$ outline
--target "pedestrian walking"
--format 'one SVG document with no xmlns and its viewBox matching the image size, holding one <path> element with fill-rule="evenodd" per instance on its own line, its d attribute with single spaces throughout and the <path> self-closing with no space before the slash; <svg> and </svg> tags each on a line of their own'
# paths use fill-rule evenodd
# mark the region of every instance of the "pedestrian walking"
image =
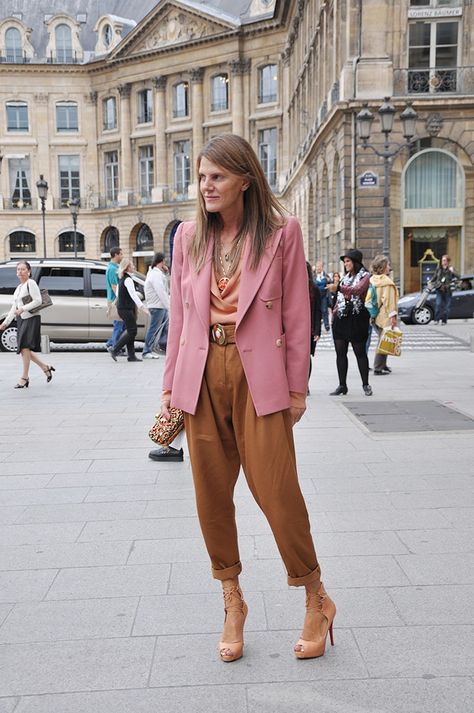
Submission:
<svg viewBox="0 0 474 713">
<path fill-rule="evenodd" d="M 329 320 L 328 299 L 328 276 L 324 269 L 323 261 L 318 261 L 316 264 L 316 268 L 314 278 L 315 283 L 319 290 L 320 296 L 322 317 L 326 331 L 330 330 Z"/>
<path fill-rule="evenodd" d="M 35 363 L 45 374 L 47 383 L 51 382 L 55 368 L 46 364 L 36 356 L 36 352 L 41 352 L 41 318 L 39 314 L 32 314 L 31 311 L 40 306 L 42 302 L 41 294 L 38 285 L 31 277 L 31 266 L 27 261 L 22 260 L 17 263 L 16 273 L 20 283 L 15 290 L 11 307 L 0 327 L 1 331 L 5 330 L 15 318 L 17 323 L 17 354 L 21 354 L 23 365 L 22 375 L 14 388 L 21 389 L 29 387 L 29 370 L 31 362 Z"/>
<path fill-rule="evenodd" d="M 270 189 L 256 154 L 246 140 L 230 133 L 213 137 L 200 153 L 196 165 L 199 184 L 196 221 L 181 223 L 175 237 L 171 286 L 170 324 L 163 384 L 162 411 L 167 417 L 170 404 L 183 410 L 199 518 L 214 577 L 223 584 L 225 618 L 218 654 L 223 662 L 236 661 L 243 653 L 243 631 L 247 610 L 239 584 L 240 562 L 233 494 L 241 465 L 253 496 L 267 517 L 285 564 L 289 585 L 306 587 L 307 607 L 303 633 L 293 652 L 299 658 L 322 656 L 335 614 L 335 606 L 324 590 L 305 504 L 298 482 L 292 428 L 304 413 L 309 364 L 310 309 L 302 235 L 298 220 L 286 216 Z"/>
<path fill-rule="evenodd" d="M 333 321 L 332 328 L 335 347 L 337 368 L 339 379 L 339 385 L 330 395 L 344 395 L 348 393 L 347 381 L 348 361 L 347 352 L 350 343 L 356 356 L 364 393 L 368 396 L 372 396 L 372 389 L 369 383 L 369 367 L 366 346 L 369 324 L 369 314 L 364 305 L 365 299 L 369 285 L 370 274 L 363 265 L 363 256 L 360 250 L 350 249 L 340 258 L 344 264 L 345 273 L 338 284 L 329 285 L 329 290 L 336 294 L 336 300 L 333 310 Z"/>
<path fill-rule="evenodd" d="M 145 282 L 145 299 L 150 315 L 150 320 L 146 336 L 142 355 L 143 359 L 159 358 L 157 354 L 152 351 L 154 342 L 156 335 L 164 320 L 168 318 L 169 302 L 169 293 L 168 270 L 165 259 L 165 255 L 161 252 L 157 252 L 154 256 L 153 260 L 147 274 Z"/>
<path fill-rule="evenodd" d="M 451 265 L 451 259 L 448 254 L 444 254 L 441 259 L 440 263 L 436 269 L 431 282 L 432 285 L 435 289 L 436 296 L 435 311 L 435 324 L 441 323 L 442 325 L 446 325 L 448 320 L 452 298 L 452 292 L 459 277 L 459 275 Z"/>
<path fill-rule="evenodd" d="M 370 278 L 370 284 L 375 292 L 375 302 L 376 306 L 371 320 L 372 324 L 378 335 L 379 341 L 382 334 L 383 329 L 387 327 L 395 328 L 397 326 L 398 304 L 398 291 L 396 286 L 393 281 L 389 276 L 391 270 L 388 258 L 384 255 L 377 255 L 372 262 L 371 267 L 372 275 Z M 387 366 L 387 355 L 376 353 L 374 360 L 374 375 L 385 375 L 391 373 L 391 368 Z M 367 300 L 372 291 L 370 287 L 366 298 Z M 373 306 L 368 305 L 369 313 Z"/>
<path fill-rule="evenodd" d="M 319 341 L 321 334 L 321 323 L 322 319 L 321 304 L 321 299 L 320 292 L 314 281 L 313 276 L 312 268 L 309 262 L 306 262 L 309 286 L 310 308 L 310 353 L 309 370 L 307 396 L 310 394 L 309 385 L 309 381 L 312 371 L 312 357 L 314 356 L 317 343 Z"/>
<path fill-rule="evenodd" d="M 143 361 L 136 357 L 134 344 L 137 333 L 137 309 L 149 314 L 147 307 L 141 300 L 138 293 L 136 292 L 133 280 L 129 274 L 134 271 L 133 261 L 124 257 L 120 263 L 118 273 L 119 281 L 118 285 L 117 308 L 120 317 L 123 321 L 125 325 L 125 329 L 113 348 L 109 346 L 108 350 L 112 358 L 117 362 L 117 355 L 122 348 L 126 346 L 128 355 L 127 361 L 132 362 Z"/>
<path fill-rule="evenodd" d="M 107 307 L 107 314 L 113 318 L 113 328 L 111 337 L 106 343 L 107 348 L 114 347 L 125 328 L 124 322 L 119 317 L 116 306 L 118 280 L 119 282 L 118 273 L 119 265 L 123 256 L 121 247 L 113 246 L 110 251 L 111 258 L 108 264 L 106 271 Z"/>
</svg>

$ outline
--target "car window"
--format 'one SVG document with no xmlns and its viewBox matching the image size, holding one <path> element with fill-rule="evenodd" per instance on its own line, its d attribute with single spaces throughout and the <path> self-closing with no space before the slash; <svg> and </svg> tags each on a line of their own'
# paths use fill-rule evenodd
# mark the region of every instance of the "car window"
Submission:
<svg viewBox="0 0 474 713">
<path fill-rule="evenodd" d="M 91 269 L 90 273 L 91 277 L 91 284 L 92 296 L 98 298 L 106 298 L 107 293 L 106 286 L 105 270 Z"/>
<path fill-rule="evenodd" d="M 40 287 L 48 289 L 50 295 L 63 296 L 77 296 L 84 297 L 84 270 L 81 268 L 46 266 L 41 268 L 38 283 Z"/>
<path fill-rule="evenodd" d="M 7 267 L 0 269 L 0 294 L 8 294 L 12 295 L 19 283 L 16 273 L 16 266 L 12 267 Z"/>
</svg>

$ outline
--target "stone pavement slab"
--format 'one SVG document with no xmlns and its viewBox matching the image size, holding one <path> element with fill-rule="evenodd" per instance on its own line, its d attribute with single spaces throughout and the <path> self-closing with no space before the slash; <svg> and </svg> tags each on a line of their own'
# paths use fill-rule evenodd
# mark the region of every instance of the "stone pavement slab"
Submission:
<svg viewBox="0 0 474 713">
<path fill-rule="evenodd" d="M 474 699 L 472 670 L 473 599 L 474 451 L 472 432 L 369 432 L 344 404 L 359 403 L 374 413 L 378 403 L 434 401 L 474 419 L 473 352 L 427 348 L 424 352 L 407 349 L 387 379 L 373 379 L 374 397 L 365 399 L 351 354 L 347 397 L 329 397 L 336 380 L 335 359 L 329 345 L 315 355 L 306 415 L 294 430 L 299 469 L 326 586 L 336 601 L 335 644 L 319 661 L 296 661 L 291 653 L 303 621 L 304 591 L 287 588 L 284 569 L 268 525 L 241 475 L 236 488 L 236 506 L 243 571 L 241 582 L 250 606 L 244 659 L 233 664 L 222 664 L 215 655 L 223 616 L 219 584 L 211 578 L 207 555 L 199 532 L 189 461 L 162 464 L 149 461 L 147 431 L 157 410 L 163 359 L 134 365 L 133 382 L 124 397 L 123 384 L 133 375 L 127 364 L 113 365 L 105 353 L 54 352 L 55 378 L 48 386 L 34 370 L 28 394 L 12 390 L 20 368 L 17 355 L 0 354 L 0 540 L 0 673 L 0 713 L 218 713 L 285 713 L 293 709 L 306 713 L 468 713 Z"/>
</svg>

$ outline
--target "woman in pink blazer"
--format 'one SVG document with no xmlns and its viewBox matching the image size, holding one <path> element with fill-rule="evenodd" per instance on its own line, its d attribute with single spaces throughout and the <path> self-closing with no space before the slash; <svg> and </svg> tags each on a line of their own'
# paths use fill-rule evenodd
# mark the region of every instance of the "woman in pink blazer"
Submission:
<svg viewBox="0 0 474 713">
<path fill-rule="evenodd" d="M 222 661 L 234 661 L 243 655 L 243 629 L 247 611 L 238 578 L 242 568 L 238 548 L 233 492 L 241 466 L 252 494 L 269 521 L 288 574 L 289 585 L 306 587 L 306 614 L 303 631 L 293 653 L 299 658 L 323 656 L 328 632 L 331 638 L 335 607 L 321 583 L 321 574 L 312 540 L 308 515 L 298 482 L 292 428 L 304 413 L 307 384 L 310 313 L 305 259 L 300 228 L 296 218 L 287 218 L 271 192 L 253 148 L 239 136 L 230 134 L 213 137 L 197 158 L 199 189 L 196 221 L 181 224 L 175 236 L 171 285 L 170 321 L 161 410 L 168 417 L 170 404 L 185 412 L 185 425 L 195 488 L 198 514 L 214 577 L 222 582 L 226 620 L 218 649 Z"/>
</svg>

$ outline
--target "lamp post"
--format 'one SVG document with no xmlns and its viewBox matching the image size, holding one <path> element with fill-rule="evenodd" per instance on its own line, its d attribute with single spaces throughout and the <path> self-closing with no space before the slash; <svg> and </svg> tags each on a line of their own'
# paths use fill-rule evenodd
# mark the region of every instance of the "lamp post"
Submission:
<svg viewBox="0 0 474 713">
<path fill-rule="evenodd" d="M 43 234 L 43 255 L 45 259 L 47 257 L 46 244 L 46 238 L 45 215 L 46 209 L 45 205 L 47 197 L 48 191 L 48 183 L 44 179 L 43 174 L 40 174 L 40 178 L 36 184 L 38 193 L 41 203 L 42 216 Z"/>
<path fill-rule="evenodd" d="M 78 199 L 71 199 L 69 202 L 69 207 L 73 222 L 73 231 L 74 257 L 77 258 L 77 221 L 79 209 L 79 203 Z"/>
<path fill-rule="evenodd" d="M 384 225 L 382 253 L 389 257 L 390 219 L 390 187 L 391 179 L 390 166 L 392 158 L 396 156 L 413 141 L 416 131 L 416 121 L 418 116 L 410 101 L 400 115 L 405 143 L 390 142 L 389 138 L 392 131 L 396 109 L 390 102 L 390 97 L 385 97 L 384 101 L 378 110 L 381 124 L 380 128 L 384 135 L 384 146 L 382 152 L 369 142 L 371 128 L 374 117 L 366 102 L 361 110 L 357 115 L 359 134 L 364 149 L 369 148 L 378 156 L 384 159 Z"/>
</svg>

